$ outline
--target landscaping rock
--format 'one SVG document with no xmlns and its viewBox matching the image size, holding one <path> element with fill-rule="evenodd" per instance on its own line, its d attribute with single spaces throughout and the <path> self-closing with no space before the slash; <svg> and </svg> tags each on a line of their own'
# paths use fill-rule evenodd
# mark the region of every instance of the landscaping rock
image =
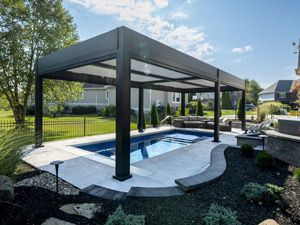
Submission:
<svg viewBox="0 0 300 225">
<path fill-rule="evenodd" d="M 9 201 L 13 201 L 14 197 L 14 187 L 12 181 L 9 177 L 0 175 L 0 200 Z"/>
<path fill-rule="evenodd" d="M 68 222 L 52 217 L 50 217 L 50 218 L 46 220 L 46 221 L 41 224 L 42 225 L 75 225 L 75 224 Z"/>
<path fill-rule="evenodd" d="M 89 219 L 90 219 L 93 217 L 94 213 L 98 212 L 101 210 L 101 206 L 94 203 L 89 203 L 79 204 L 73 203 L 75 204 L 70 204 L 64 205 L 59 209 L 68 214 L 78 215 L 83 216 Z"/>
<path fill-rule="evenodd" d="M 56 177 L 53 175 L 47 172 L 43 172 L 43 173 L 37 175 L 30 178 L 27 178 L 20 181 L 15 184 L 15 186 L 33 186 L 40 187 L 48 189 L 52 191 L 56 191 Z M 76 195 L 79 193 L 79 189 L 75 188 L 75 187 L 59 178 L 59 193 L 67 195 Z"/>
<path fill-rule="evenodd" d="M 268 220 L 265 220 L 258 225 L 279 225 L 275 220 L 271 219 L 266 219 Z"/>
</svg>

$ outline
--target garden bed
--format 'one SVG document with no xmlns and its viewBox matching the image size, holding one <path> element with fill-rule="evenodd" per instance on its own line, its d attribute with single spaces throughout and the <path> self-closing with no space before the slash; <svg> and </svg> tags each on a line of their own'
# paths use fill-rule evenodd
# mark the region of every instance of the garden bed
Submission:
<svg viewBox="0 0 300 225">
<path fill-rule="evenodd" d="M 261 169 L 256 166 L 254 162 L 254 158 L 244 158 L 237 149 L 228 149 L 225 153 L 227 161 L 227 170 L 224 175 L 217 180 L 194 191 L 183 196 L 163 198 L 129 198 L 121 203 L 125 212 L 133 214 L 145 215 L 147 225 L 156 225 L 161 224 L 165 225 L 172 224 L 188 225 L 195 224 L 203 224 L 203 219 L 209 207 L 213 202 L 228 207 L 237 212 L 238 219 L 244 225 L 257 224 L 266 219 L 271 218 L 275 219 L 280 225 L 293 225 L 300 224 L 300 182 L 293 178 L 291 173 L 292 167 L 282 162 L 276 162 L 275 168 L 268 170 Z M 51 216 L 71 222 L 79 224 L 104 224 L 108 215 L 114 211 L 118 203 L 93 197 L 86 194 L 72 195 L 58 195 L 51 191 L 40 187 L 17 187 L 15 190 L 15 199 L 14 203 L 23 207 L 0 204 L 0 224 L 40 224 Z M 284 187 L 284 191 L 283 195 L 287 203 L 288 208 L 282 211 L 276 203 L 264 203 L 260 205 L 254 203 L 248 202 L 239 194 L 244 185 L 249 182 L 256 182 L 260 184 L 271 183 Z M 81 202 L 94 202 L 102 205 L 102 210 L 91 220 L 78 216 L 71 216 L 62 212 L 57 208 L 68 203 L 79 203 Z"/>
</svg>

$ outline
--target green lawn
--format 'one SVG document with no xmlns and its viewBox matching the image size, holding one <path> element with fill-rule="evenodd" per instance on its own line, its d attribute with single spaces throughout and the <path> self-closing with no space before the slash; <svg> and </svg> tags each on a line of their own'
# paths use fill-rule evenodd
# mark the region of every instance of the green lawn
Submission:
<svg viewBox="0 0 300 225">
<path fill-rule="evenodd" d="M 222 110 L 222 116 L 231 115 L 235 115 L 235 111 L 233 110 Z M 214 111 L 204 111 L 204 113 L 206 116 L 213 117 L 214 115 Z M 255 110 L 251 111 L 246 111 L 246 115 L 257 115 L 257 111 Z"/>
<path fill-rule="evenodd" d="M 87 136 L 92 135 L 96 135 L 115 132 L 115 118 L 109 118 L 103 117 L 96 115 L 82 115 L 80 116 L 66 116 L 54 118 L 47 117 L 46 115 L 43 119 L 43 126 L 44 140 L 53 140 L 84 136 L 84 134 Z M 14 120 L 13 115 L 11 111 L 0 111 L 0 131 L 14 127 Z M 31 116 L 26 117 L 26 121 L 31 121 L 29 126 L 33 131 L 34 123 L 34 118 L 35 117 Z M 133 118 L 130 125 L 132 130 L 137 130 L 137 125 L 136 120 L 137 119 Z M 1 128 L 1 122 L 4 123 Z M 9 121 L 12 124 L 8 124 Z"/>
</svg>

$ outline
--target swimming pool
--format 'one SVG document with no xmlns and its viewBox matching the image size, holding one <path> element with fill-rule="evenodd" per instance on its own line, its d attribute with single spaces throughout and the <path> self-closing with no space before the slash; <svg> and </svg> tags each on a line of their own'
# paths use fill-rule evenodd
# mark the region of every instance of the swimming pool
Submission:
<svg viewBox="0 0 300 225">
<path fill-rule="evenodd" d="M 131 150 L 130 157 L 130 163 L 132 163 L 156 156 L 191 144 L 197 142 L 202 141 L 213 136 L 209 133 L 191 131 L 173 130 L 171 131 L 163 132 L 154 134 L 144 135 L 131 138 L 131 142 L 130 149 Z M 81 149 L 93 152 L 96 152 L 101 155 L 115 159 L 115 141 L 107 141 L 94 144 L 82 145 L 77 147 Z"/>
</svg>

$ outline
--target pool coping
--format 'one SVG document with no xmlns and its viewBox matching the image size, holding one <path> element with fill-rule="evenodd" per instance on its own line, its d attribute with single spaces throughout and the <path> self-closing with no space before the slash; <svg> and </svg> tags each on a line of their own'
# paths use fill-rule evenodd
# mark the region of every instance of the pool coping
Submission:
<svg viewBox="0 0 300 225">
<path fill-rule="evenodd" d="M 132 186 L 128 192 L 123 192 L 114 190 L 100 186 L 96 185 L 91 185 L 81 190 L 81 192 L 89 194 L 106 199 L 113 200 L 123 200 L 129 197 L 167 197 L 185 195 L 186 193 L 196 189 L 204 185 L 214 181 L 224 174 L 226 170 L 227 166 L 224 152 L 228 148 L 233 146 L 225 144 L 221 144 L 212 149 L 210 157 L 211 157 L 211 162 L 207 169 L 197 174 L 188 177 L 177 179 L 176 178 L 175 183 L 179 186 L 161 187 L 138 187 Z"/>
</svg>

